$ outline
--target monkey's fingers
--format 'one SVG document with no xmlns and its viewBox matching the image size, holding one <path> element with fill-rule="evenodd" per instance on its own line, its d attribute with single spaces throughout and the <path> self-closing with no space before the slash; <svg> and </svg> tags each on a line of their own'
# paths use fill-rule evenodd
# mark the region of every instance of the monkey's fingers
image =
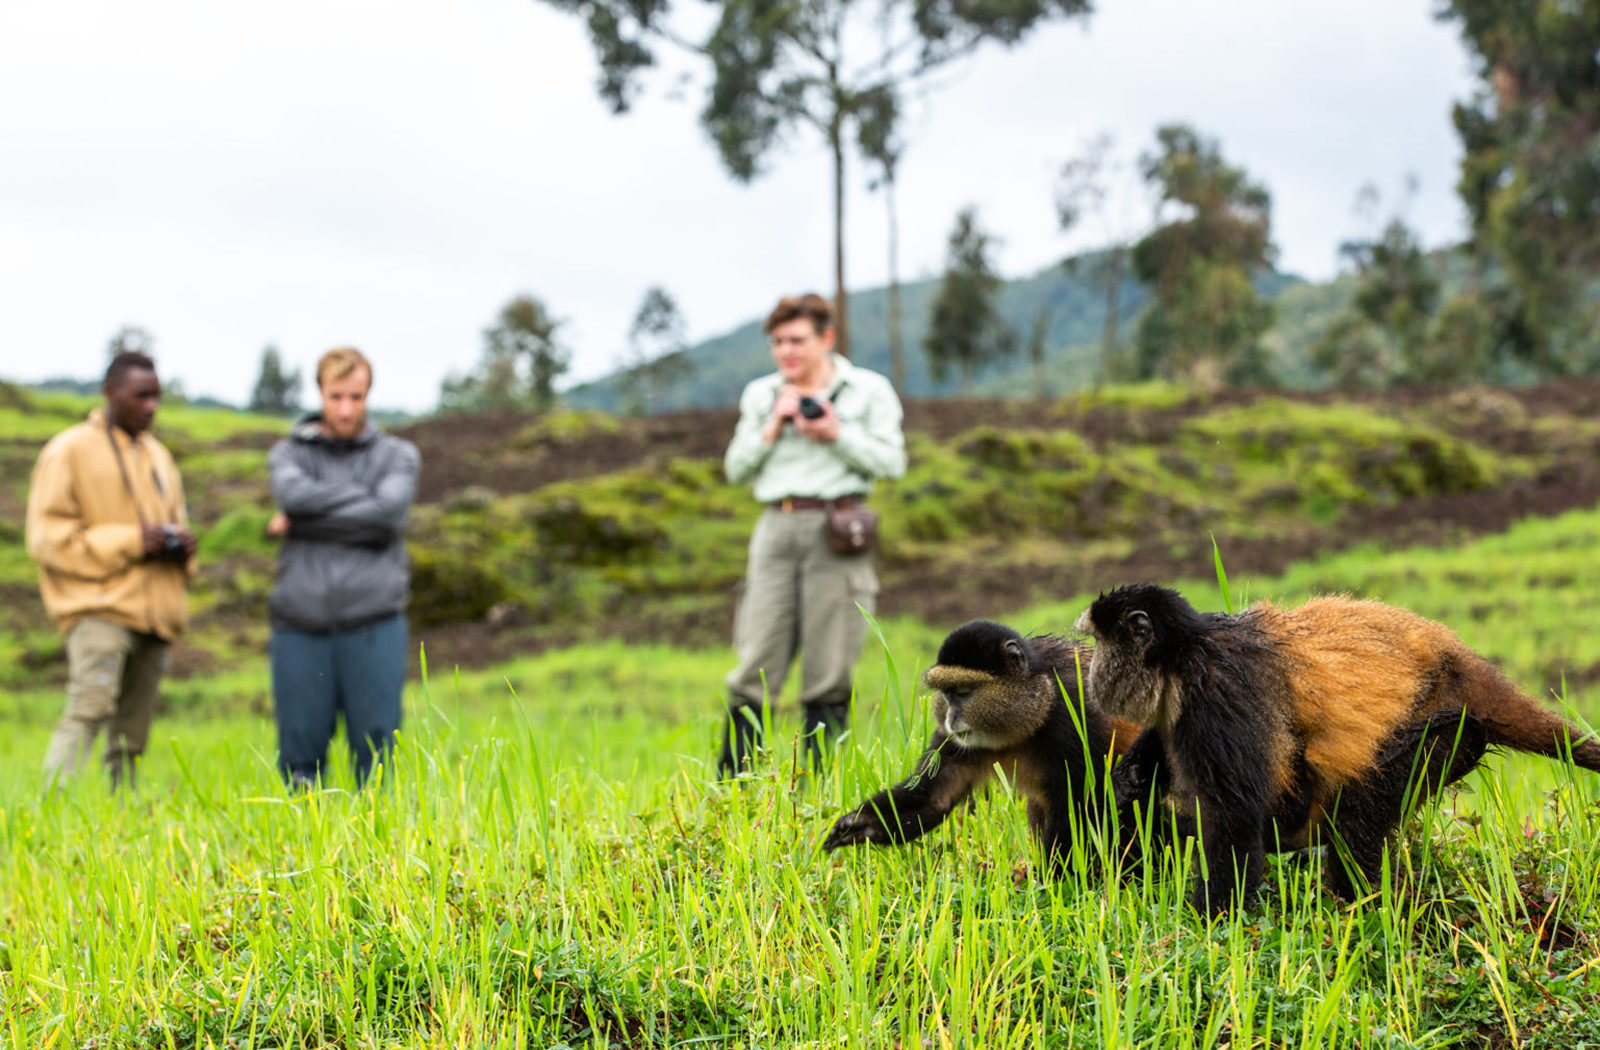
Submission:
<svg viewBox="0 0 1600 1050">
<path fill-rule="evenodd" d="M 882 825 L 875 815 L 857 810 L 847 813 L 838 819 L 823 843 L 823 850 L 828 851 L 865 843 L 886 843 L 888 838 Z"/>
</svg>

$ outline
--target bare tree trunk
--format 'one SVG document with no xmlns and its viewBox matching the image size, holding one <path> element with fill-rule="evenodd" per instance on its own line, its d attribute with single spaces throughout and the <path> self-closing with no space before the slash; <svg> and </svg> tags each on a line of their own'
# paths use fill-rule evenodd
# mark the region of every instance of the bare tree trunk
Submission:
<svg viewBox="0 0 1600 1050">
<path fill-rule="evenodd" d="M 837 338 L 836 349 L 841 356 L 850 357 L 847 295 L 844 268 L 844 168 L 843 117 L 837 110 L 829 131 L 829 140 L 834 162 L 834 222 L 836 293 L 834 299 Z"/>
<path fill-rule="evenodd" d="M 1037 313 L 1029 340 L 1028 352 L 1032 367 L 1033 388 L 1034 396 L 1041 400 L 1047 397 L 1045 369 L 1046 342 L 1052 310 L 1047 304 Z"/>
<path fill-rule="evenodd" d="M 895 180 L 892 167 L 887 167 L 885 175 L 885 198 L 887 203 L 889 242 L 888 335 L 892 385 L 905 397 L 906 387 L 905 368 L 902 341 L 902 314 L 901 289 L 898 274 L 898 228 L 895 189 Z"/>
<path fill-rule="evenodd" d="M 1124 249 L 1120 244 L 1110 249 L 1102 264 L 1106 281 L 1107 303 L 1103 326 L 1100 382 L 1103 386 L 1111 381 L 1118 334 Z"/>
</svg>

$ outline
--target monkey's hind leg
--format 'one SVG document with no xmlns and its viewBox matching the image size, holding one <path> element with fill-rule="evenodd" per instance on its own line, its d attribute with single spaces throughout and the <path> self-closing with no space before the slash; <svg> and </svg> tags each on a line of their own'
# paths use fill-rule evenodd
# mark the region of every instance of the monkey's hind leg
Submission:
<svg viewBox="0 0 1600 1050">
<path fill-rule="evenodd" d="M 1383 847 L 1402 820 L 1435 793 L 1474 770 L 1488 746 L 1488 731 L 1479 719 L 1460 711 L 1444 711 L 1398 733 L 1383 746 L 1374 769 L 1359 782 L 1343 788 L 1332 821 L 1335 840 L 1325 861 L 1325 882 L 1329 891 L 1348 901 L 1358 897 L 1358 882 L 1365 888 L 1376 884 L 1381 875 Z"/>
</svg>

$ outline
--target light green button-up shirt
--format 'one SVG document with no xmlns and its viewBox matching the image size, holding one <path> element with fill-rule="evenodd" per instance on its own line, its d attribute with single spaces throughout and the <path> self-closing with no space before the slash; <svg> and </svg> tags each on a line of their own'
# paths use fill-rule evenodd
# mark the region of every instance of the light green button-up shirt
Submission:
<svg viewBox="0 0 1600 1050">
<path fill-rule="evenodd" d="M 831 358 L 835 376 L 826 394 L 839 418 L 839 436 L 832 444 L 816 442 L 799 434 L 792 425 L 785 425 L 772 445 L 762 440 L 762 432 L 785 381 L 778 371 L 749 382 L 740 398 L 740 418 L 724 459 L 728 481 L 738 485 L 752 480 L 755 499 L 765 504 L 791 497 L 833 498 L 870 492 L 874 480 L 898 478 L 906 471 L 906 460 L 901 405 L 889 381 L 880 374 L 853 365 L 835 353 Z"/>
</svg>

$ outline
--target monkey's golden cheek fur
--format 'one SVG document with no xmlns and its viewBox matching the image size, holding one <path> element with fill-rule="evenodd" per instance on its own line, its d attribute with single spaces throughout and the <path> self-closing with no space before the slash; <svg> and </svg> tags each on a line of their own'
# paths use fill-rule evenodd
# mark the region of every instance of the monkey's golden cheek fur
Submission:
<svg viewBox="0 0 1600 1050">
<path fill-rule="evenodd" d="M 1106 713 L 1146 726 L 1153 726 L 1165 719 L 1175 719 L 1178 698 L 1174 682 L 1160 672 L 1144 667 L 1140 660 L 1126 658 L 1119 647 L 1096 645 L 1086 680 L 1089 693 Z"/>
<path fill-rule="evenodd" d="M 933 712 L 936 722 L 955 743 L 968 748 L 1003 748 L 1012 745 L 1018 729 L 1008 715 L 1011 705 L 1001 702 L 1002 683 L 997 677 L 984 671 L 954 666 L 937 665 L 924 675 L 925 684 L 938 691 L 933 703 Z"/>
</svg>

